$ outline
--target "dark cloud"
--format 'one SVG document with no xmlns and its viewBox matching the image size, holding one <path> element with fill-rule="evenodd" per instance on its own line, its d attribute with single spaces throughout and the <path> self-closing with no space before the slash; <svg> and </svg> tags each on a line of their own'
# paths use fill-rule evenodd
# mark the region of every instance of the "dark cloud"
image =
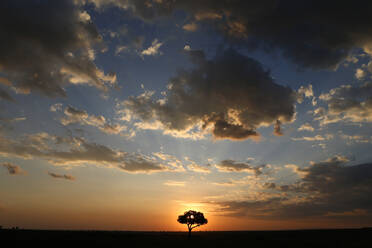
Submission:
<svg viewBox="0 0 372 248">
<path fill-rule="evenodd" d="M 48 172 L 48 176 L 49 175 L 54 178 L 61 179 L 71 180 L 74 181 L 75 179 L 76 178 L 70 175 L 65 174 L 61 175 L 63 174 L 58 174 L 50 172 Z"/>
<path fill-rule="evenodd" d="M 94 86 L 105 91 L 116 79 L 115 75 L 106 75 L 94 64 L 94 47 L 100 44 L 102 40 L 90 18 L 89 13 L 79 10 L 73 0 L 59 1 L 47 1 L 25 0 L 21 1 L 3 0 L 0 4 L 0 37 L 7 37 L 0 40 L 0 73 L 6 77 L 7 83 L 18 93 L 28 93 L 32 91 L 37 91 L 52 97 L 66 95 L 64 87 L 70 83 L 78 84 L 83 83 Z"/>
<path fill-rule="evenodd" d="M 318 0 L 305 2 L 292 0 L 288 1 L 271 0 L 253 1 L 237 0 L 233 1 L 227 0 L 216 1 L 212 0 L 166 0 L 158 1 L 132 0 L 128 1 L 114 0 L 107 1 L 99 0 L 90 0 L 100 5 L 111 4 L 130 10 L 136 15 L 145 20 L 151 20 L 158 16 L 169 16 L 176 10 L 183 10 L 191 15 L 190 23 L 203 21 L 225 36 L 228 41 L 243 45 L 248 48 L 261 48 L 268 52 L 279 51 L 284 55 L 300 66 L 314 68 L 335 68 L 343 59 L 347 58 L 352 48 L 365 48 L 366 52 L 371 52 L 372 30 L 372 21 L 369 17 L 372 9 L 372 3 L 365 1 L 358 1 L 351 3 L 347 1 L 328 2 Z"/>
<path fill-rule="evenodd" d="M 250 215 L 262 218 L 292 218 L 319 217 L 346 218 L 352 216 L 365 216 L 362 218 L 372 219 L 372 200 L 370 196 L 372 193 L 372 164 L 368 164 L 346 165 L 348 159 L 338 156 L 319 163 L 312 162 L 310 166 L 299 170 L 304 173 L 302 179 L 294 184 L 284 185 L 278 185 L 274 183 L 265 183 L 264 188 L 271 190 L 277 193 L 281 193 L 279 197 L 274 194 L 267 193 L 267 197 L 256 201 L 225 202 L 220 205 L 224 207 L 224 211 L 230 212 L 234 215 Z"/>
<path fill-rule="evenodd" d="M 270 53 L 278 51 L 301 67 L 320 68 L 335 68 L 345 59 L 349 59 L 352 48 L 362 48 L 366 52 L 372 55 L 372 48 L 371 21 L 368 14 L 372 8 L 372 4 L 365 2 L 356 2 L 352 4 L 345 2 L 334 4 L 318 0 L 305 3 L 297 1 L 281 1 L 277 0 L 249 1 L 238 0 L 234 1 L 224 0 L 220 1 L 208 0 L 201 1 L 195 0 L 164 0 L 160 1 L 134 0 L 89 0 L 80 2 L 92 2 L 99 8 L 109 5 L 114 5 L 131 12 L 146 21 L 150 21 L 157 17 L 164 16 L 170 16 L 177 10 L 183 10 L 191 16 L 187 25 L 197 26 L 198 22 L 203 22 L 217 31 L 224 35 L 229 43 L 243 46 L 249 49 L 260 48 Z"/>
<path fill-rule="evenodd" d="M 264 165 L 254 166 L 244 162 L 237 162 L 233 160 L 224 160 L 217 164 L 216 163 L 216 167 L 221 171 L 226 172 L 251 172 L 255 174 L 257 176 L 261 175 L 263 173 L 262 170 L 268 165 L 262 164 Z"/>
<path fill-rule="evenodd" d="M 212 60 L 205 60 L 203 52 L 184 51 L 190 55 L 193 62 L 198 65 L 196 69 L 188 71 L 184 70 L 179 72 L 177 76 L 171 78 L 165 98 L 157 100 L 153 98 L 153 92 L 148 92 L 136 97 L 131 97 L 123 103 L 123 107 L 128 110 L 135 117 L 147 123 L 160 122 L 164 130 L 171 131 L 185 131 L 198 128 L 211 131 L 215 138 L 241 140 L 259 136 L 256 129 L 261 126 L 265 126 L 280 122 L 287 123 L 292 121 L 295 113 L 294 105 L 296 100 L 296 94 L 290 88 L 276 84 L 268 72 L 262 67 L 260 63 L 251 58 L 239 54 L 233 50 L 227 50 L 218 55 Z"/>
<path fill-rule="evenodd" d="M 14 102 L 15 101 L 13 97 L 6 91 L 0 88 L 0 99 L 6 100 L 12 102 Z"/>
<path fill-rule="evenodd" d="M 274 134 L 278 136 L 282 136 L 283 134 L 281 127 L 281 123 L 278 119 L 274 125 Z"/>
<path fill-rule="evenodd" d="M 18 175 L 25 174 L 25 171 L 21 169 L 22 168 L 17 165 L 10 163 L 3 163 L 1 164 L 0 165 L 1 165 L 7 169 L 9 173 L 9 174 L 14 175 Z"/>
</svg>

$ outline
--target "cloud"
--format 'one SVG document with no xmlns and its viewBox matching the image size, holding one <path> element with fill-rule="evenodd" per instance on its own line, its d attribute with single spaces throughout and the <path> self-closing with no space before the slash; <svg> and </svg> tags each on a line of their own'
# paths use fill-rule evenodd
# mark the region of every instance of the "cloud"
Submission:
<svg viewBox="0 0 372 248">
<path fill-rule="evenodd" d="M 316 135 L 311 137 L 306 136 L 298 138 L 291 138 L 292 140 L 297 141 L 321 141 L 333 139 L 334 136 L 331 134 L 327 134 L 324 136 L 320 135 Z"/>
<path fill-rule="evenodd" d="M 304 171 L 298 166 L 294 164 L 287 164 L 283 167 L 290 169 L 290 170 L 301 178 L 303 178 L 307 173 L 308 172 Z"/>
<path fill-rule="evenodd" d="M 160 47 L 164 44 L 155 39 L 152 43 L 151 46 L 141 52 L 141 55 L 144 56 L 150 56 L 161 55 L 162 53 L 163 52 L 159 51 Z"/>
<path fill-rule="evenodd" d="M 245 186 L 249 187 L 250 192 L 258 190 L 261 186 L 261 182 L 262 178 L 258 178 L 257 175 L 249 175 L 239 179 L 231 179 L 218 182 L 213 182 L 212 184 L 214 185 L 226 187 Z M 242 191 L 237 194 L 244 194 L 244 191 Z"/>
<path fill-rule="evenodd" d="M 164 152 L 155 152 L 151 154 L 162 161 L 162 163 L 163 163 L 170 167 L 174 171 L 180 172 L 184 172 L 185 170 L 185 169 L 182 162 L 176 157 L 172 155 L 163 153 Z"/>
<path fill-rule="evenodd" d="M 191 49 L 190 45 L 185 44 L 187 45 L 184 46 L 184 50 L 187 51 L 191 51 Z"/>
<path fill-rule="evenodd" d="M 230 187 L 236 186 L 236 183 L 235 182 L 231 180 L 232 181 L 220 182 L 213 182 L 212 184 L 217 186 Z"/>
<path fill-rule="evenodd" d="M 63 174 L 58 174 L 50 172 L 48 172 L 48 175 L 54 178 L 59 179 L 63 179 L 70 180 L 74 181 L 75 179 L 76 178 L 70 175 L 65 174 L 61 175 Z"/>
<path fill-rule="evenodd" d="M 361 67 L 356 69 L 355 74 L 356 79 L 361 80 L 365 80 L 371 78 L 372 68 L 372 46 L 370 46 L 367 52 L 369 56 L 369 62 L 365 64 L 362 64 Z"/>
<path fill-rule="evenodd" d="M 312 104 L 314 107 L 317 103 L 316 97 L 314 95 L 313 91 L 313 87 L 310 83 L 308 86 L 302 86 L 298 89 L 297 94 L 297 101 L 298 103 L 302 103 L 305 99 L 306 98 L 312 98 Z"/>
<path fill-rule="evenodd" d="M 10 83 L 9 87 L 17 93 L 27 94 L 36 91 L 51 97 L 66 96 L 65 87 L 72 84 L 86 84 L 105 91 L 116 82 L 116 76 L 112 74 L 105 75 L 94 63 L 94 48 L 102 45 L 102 39 L 87 12 L 82 11 L 75 5 L 73 0 L 53 2 L 49 1 L 20 1 L 5 0 L 0 2 L 0 37 L 8 37 L 0 41 L 0 72 Z"/>
<path fill-rule="evenodd" d="M 326 125 L 332 123 L 343 121 L 350 122 L 372 122 L 372 82 L 367 82 L 361 85 L 343 85 L 339 87 L 332 89 L 328 93 L 320 94 L 319 99 L 327 103 L 328 109 L 317 109 L 318 111 L 313 113 L 320 122 L 320 125 Z"/>
<path fill-rule="evenodd" d="M 302 125 L 298 128 L 298 131 L 308 131 L 313 132 L 314 130 L 314 129 L 311 125 L 310 123 L 306 123 Z"/>
<path fill-rule="evenodd" d="M 15 101 L 13 97 L 6 91 L 0 88 L 0 99 L 6 100 L 12 102 L 14 102 Z"/>
<path fill-rule="evenodd" d="M 57 103 L 50 106 L 50 111 L 53 112 L 62 111 L 62 106 L 64 106 L 60 103 Z"/>
<path fill-rule="evenodd" d="M 355 77 L 360 80 L 364 78 L 366 75 L 366 73 L 363 69 L 357 68 L 355 73 Z"/>
<path fill-rule="evenodd" d="M 128 47 L 123 45 L 121 46 L 117 46 L 115 51 L 115 55 L 119 55 L 119 54 L 128 50 Z"/>
<path fill-rule="evenodd" d="M 109 124 L 107 123 L 105 124 L 101 127 L 99 129 L 104 132 L 108 134 L 117 134 L 122 132 L 122 131 L 127 129 L 127 127 L 123 125 L 117 124 L 118 123 L 114 124 Z"/>
<path fill-rule="evenodd" d="M 166 94 L 162 99 L 154 99 L 154 91 L 147 91 L 136 97 L 132 96 L 121 103 L 121 111 L 126 111 L 134 118 L 141 121 L 135 125 L 157 127 L 153 129 L 163 129 L 165 133 L 190 133 L 203 135 L 207 132 L 211 132 L 216 139 L 222 139 L 243 140 L 249 138 L 256 138 L 260 135 L 255 131 L 258 127 L 276 124 L 278 129 L 281 123 L 288 123 L 293 121 L 295 112 L 294 105 L 296 98 L 296 93 L 289 88 L 276 84 L 268 72 L 255 60 L 239 54 L 233 50 L 228 50 L 216 56 L 213 60 L 206 60 L 203 51 L 190 50 L 185 52 L 198 67 L 192 70 L 183 70 L 176 76 L 170 79 Z"/>
<path fill-rule="evenodd" d="M 210 166 L 210 164 L 208 164 L 204 166 L 200 165 L 188 157 L 184 157 L 184 158 L 189 164 L 186 165 L 187 169 L 190 171 L 200 173 L 211 173 Z"/>
<path fill-rule="evenodd" d="M 164 182 L 164 185 L 174 187 L 183 187 L 185 186 L 185 182 L 183 181 L 168 181 Z"/>
<path fill-rule="evenodd" d="M 257 176 L 258 176 L 264 173 L 263 172 L 262 170 L 268 165 L 264 164 L 257 166 L 253 166 L 247 163 L 243 162 L 239 162 L 232 160 L 224 160 L 219 163 L 215 165 L 218 170 L 222 172 L 248 172 L 253 173 Z"/>
<path fill-rule="evenodd" d="M 108 134 L 118 134 L 127 129 L 127 127 L 123 125 L 117 123 L 113 124 L 107 123 L 106 118 L 101 115 L 97 116 L 88 114 L 87 111 L 78 109 L 71 106 L 67 106 L 63 111 L 64 115 L 60 120 L 61 124 L 65 126 L 72 124 L 77 123 L 81 125 L 86 125 L 95 127 L 104 132 Z M 62 111 L 62 104 L 55 104 L 50 107 L 50 110 L 53 112 Z"/>
<path fill-rule="evenodd" d="M 77 0 L 75 1 L 81 4 L 91 3 L 95 5 L 97 9 L 98 8 L 104 8 L 108 5 L 113 5 L 120 8 L 124 9 L 128 9 L 133 7 L 130 1 L 124 0 Z"/>
<path fill-rule="evenodd" d="M 138 154 L 130 158 L 126 159 L 126 163 L 123 165 L 119 165 L 119 169 L 120 168 L 128 172 L 135 173 L 151 173 L 155 172 L 166 171 L 168 167 L 166 167 L 154 160 L 149 159 L 144 156 Z"/>
<path fill-rule="evenodd" d="M 371 22 L 369 15 L 372 3 L 352 3 L 344 2 L 333 3 L 316 0 L 311 2 L 266 0 L 257 2 L 240 0 L 235 1 L 223 0 L 217 2 L 213 0 L 176 0 L 151 1 L 121 0 L 89 0 L 102 8 L 106 5 L 115 5 L 146 21 L 150 21 L 163 16 L 171 16 L 174 11 L 181 10 L 189 14 L 187 19 L 192 22 L 205 22 L 210 27 L 224 36 L 227 42 L 251 49 L 259 48 L 272 53 L 279 52 L 299 66 L 317 69 L 329 68 L 334 69 L 344 60 L 349 59 L 352 48 L 361 48 L 370 54 L 372 45 Z M 354 13 L 358 13 L 358 16 L 353 16 L 349 18 Z"/>
<path fill-rule="evenodd" d="M 21 167 L 12 163 L 3 163 L 1 164 L 0 165 L 1 165 L 7 169 L 9 173 L 9 174 L 14 175 L 21 175 L 26 173 L 25 171 L 21 169 Z"/>
<path fill-rule="evenodd" d="M 194 22 L 191 22 L 193 23 L 189 23 L 182 26 L 184 27 L 181 27 L 185 30 L 190 32 L 194 32 L 198 29 L 198 25 Z"/>
<path fill-rule="evenodd" d="M 195 163 L 191 163 L 193 164 L 188 164 L 187 166 L 188 170 L 199 173 L 211 173 L 210 168 L 206 167 L 207 166 L 202 166 Z"/>
<path fill-rule="evenodd" d="M 179 138 L 195 140 L 200 140 L 205 138 L 206 132 L 200 130 L 201 123 L 195 125 L 195 126 L 187 128 L 184 130 L 179 130 L 169 129 L 165 128 L 163 124 L 160 121 L 156 120 L 157 121 L 147 122 L 143 121 L 135 122 L 134 125 L 137 129 L 148 130 L 162 130 L 163 135 L 169 135 L 176 138 Z M 132 116 L 134 113 L 130 110 L 126 108 L 125 111 L 128 111 L 129 115 L 127 116 Z M 123 101 L 126 102 L 123 104 L 127 104 L 127 101 Z M 125 118 L 125 116 L 123 120 L 127 119 Z"/>
<path fill-rule="evenodd" d="M 277 193 L 273 195 L 269 192 L 267 197 L 256 200 L 247 200 L 224 202 L 220 203 L 221 211 L 233 215 L 238 216 L 245 215 L 258 218 L 266 218 L 273 219 L 278 218 L 283 219 L 324 217 L 341 218 L 346 218 L 350 216 L 364 216 L 370 219 L 372 218 L 372 201 L 370 197 L 372 190 L 372 164 L 366 164 L 346 165 L 348 159 L 341 156 L 337 156 L 321 162 L 313 162 L 307 167 L 300 169 L 304 173 L 301 179 L 297 183 L 286 185 L 278 185 L 274 183 L 266 183 L 265 188 Z"/>
<path fill-rule="evenodd" d="M 281 127 L 281 123 L 278 119 L 274 125 L 274 131 L 273 133 L 277 136 L 282 136 L 283 134 Z"/>
<path fill-rule="evenodd" d="M 165 165 L 162 162 L 139 153 L 129 153 L 124 151 L 113 149 L 104 145 L 89 142 L 82 138 L 76 137 L 65 137 L 47 134 L 48 133 L 36 133 L 38 134 L 27 135 L 19 139 L 9 139 L 0 135 L 0 154 L 4 157 L 16 157 L 24 159 L 43 159 L 54 165 L 71 166 L 89 164 L 120 169 L 126 172 L 133 173 L 150 173 L 164 171 L 178 171 L 171 166 Z"/>
<path fill-rule="evenodd" d="M 7 123 L 10 123 L 24 121 L 28 119 L 25 117 L 16 117 L 14 118 L 0 118 L 0 121 Z"/>
<path fill-rule="evenodd" d="M 347 144 L 349 145 L 353 143 L 372 143 L 372 136 L 368 137 L 360 135 L 349 135 L 341 133 L 340 136 L 342 139 L 346 140 Z"/>
</svg>

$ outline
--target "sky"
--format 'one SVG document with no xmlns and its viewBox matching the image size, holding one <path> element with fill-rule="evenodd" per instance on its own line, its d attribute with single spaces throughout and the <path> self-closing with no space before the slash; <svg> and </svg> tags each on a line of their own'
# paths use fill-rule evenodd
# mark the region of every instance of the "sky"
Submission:
<svg viewBox="0 0 372 248">
<path fill-rule="evenodd" d="M 36 229 L 141 230 L 166 231 L 187 230 L 177 220 L 177 216 L 190 209 L 203 212 L 209 222 L 198 230 L 262 230 L 363 227 L 372 225 L 372 77 L 372 3 L 361 1 L 329 3 L 324 1 L 162 0 L 2 0 L 0 7 L 0 226 Z"/>
</svg>

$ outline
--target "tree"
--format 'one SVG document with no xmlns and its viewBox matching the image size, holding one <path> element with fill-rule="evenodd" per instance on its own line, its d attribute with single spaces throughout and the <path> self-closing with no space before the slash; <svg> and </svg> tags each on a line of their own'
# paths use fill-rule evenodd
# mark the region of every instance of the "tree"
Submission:
<svg viewBox="0 0 372 248">
<path fill-rule="evenodd" d="M 190 210 L 179 216 L 177 221 L 182 224 L 186 224 L 189 230 L 188 237 L 191 237 L 191 230 L 195 228 L 208 223 L 208 222 L 207 218 L 206 220 L 203 213 L 192 210 Z"/>
</svg>

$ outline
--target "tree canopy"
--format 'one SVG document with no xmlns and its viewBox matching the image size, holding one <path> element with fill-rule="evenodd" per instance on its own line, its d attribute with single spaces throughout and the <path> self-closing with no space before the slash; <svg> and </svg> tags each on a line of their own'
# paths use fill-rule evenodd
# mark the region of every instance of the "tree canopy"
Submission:
<svg viewBox="0 0 372 248">
<path fill-rule="evenodd" d="M 195 228 L 208 223 L 208 220 L 205 218 L 203 213 L 192 210 L 188 210 L 190 211 L 186 211 L 183 215 L 179 215 L 177 221 L 182 224 L 186 224 L 188 228 L 189 232 L 189 238 L 191 234 L 191 230 Z"/>
</svg>

